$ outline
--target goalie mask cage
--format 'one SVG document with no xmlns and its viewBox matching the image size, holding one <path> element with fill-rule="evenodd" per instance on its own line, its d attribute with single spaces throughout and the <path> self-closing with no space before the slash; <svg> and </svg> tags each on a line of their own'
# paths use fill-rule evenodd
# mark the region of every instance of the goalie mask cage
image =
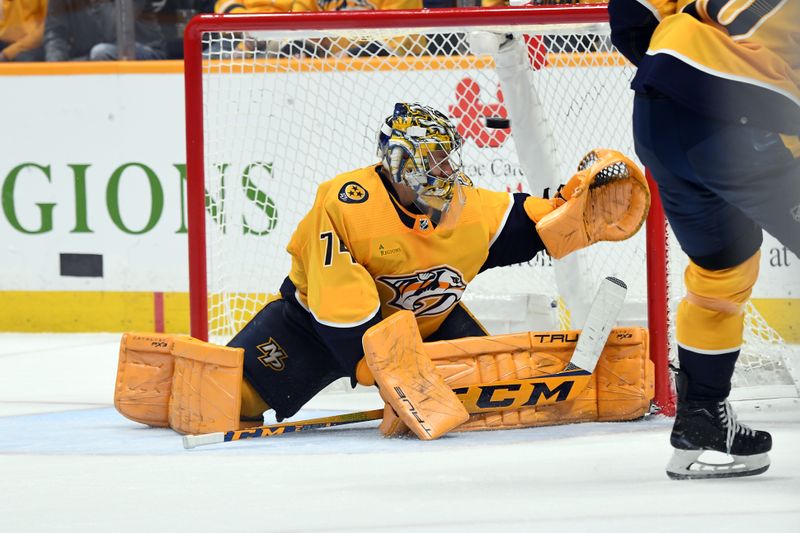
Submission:
<svg viewBox="0 0 800 533">
<path fill-rule="evenodd" d="M 492 56 L 471 53 L 468 36 L 475 30 L 524 35 L 529 57 L 529 78 L 541 101 L 546 123 L 540 135 L 549 138 L 558 181 L 565 183 L 586 151 L 604 146 L 635 157 L 631 133 L 632 93 L 628 86 L 634 70 L 611 46 L 605 5 L 578 6 L 342 12 L 248 15 L 203 15 L 192 19 L 185 34 L 185 63 L 191 335 L 225 344 L 277 290 L 291 265 L 285 246 L 301 218 L 312 205 L 317 185 L 340 173 L 376 162 L 376 132 L 397 101 L 421 102 L 450 115 L 465 140 L 463 155 L 465 170 L 478 186 L 498 190 L 530 192 L 509 130 L 486 128 L 485 117 L 508 117 Z M 629 295 L 621 323 L 649 326 L 656 373 L 656 404 L 668 415 L 674 409 L 668 363 L 676 352 L 669 319 L 683 293 L 682 273 L 687 261 L 668 230 L 656 194 L 645 229 L 627 242 L 598 244 L 585 251 L 569 272 L 589 300 L 603 277 L 616 276 L 628 283 Z M 494 333 L 570 326 L 571 310 L 559 287 L 566 287 L 549 258 L 542 253 L 527 264 L 490 270 L 477 276 L 465 294 L 465 302 Z M 798 396 L 786 345 L 750 305 L 747 312 L 746 340 L 734 380 L 733 397 Z"/>
</svg>

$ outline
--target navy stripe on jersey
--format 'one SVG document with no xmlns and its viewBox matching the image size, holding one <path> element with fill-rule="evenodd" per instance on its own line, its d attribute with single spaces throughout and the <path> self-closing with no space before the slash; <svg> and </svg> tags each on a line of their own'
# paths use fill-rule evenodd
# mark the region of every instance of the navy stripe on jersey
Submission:
<svg viewBox="0 0 800 533">
<path fill-rule="evenodd" d="M 703 22 L 703 20 L 697 8 L 696 2 L 691 2 L 693 3 L 688 4 L 681 9 L 680 12 L 687 14 L 691 16 L 697 20 Z"/>
<path fill-rule="evenodd" d="M 512 265 L 529 261 L 538 253 L 546 249 L 536 230 L 535 224 L 530 218 L 524 208 L 524 202 L 529 195 L 522 193 L 513 193 L 513 204 L 505 224 L 489 249 L 489 254 L 480 271 L 500 266 Z"/>
<path fill-rule="evenodd" d="M 709 17 L 710 18 L 715 21 L 718 21 L 719 13 L 722 8 L 727 2 L 707 2 L 706 11 Z"/>
<path fill-rule="evenodd" d="M 737 14 L 734 20 L 726 25 L 729 35 L 734 37 L 750 33 L 755 26 L 759 24 L 761 20 L 775 9 L 783 0 L 760 0 L 750 5 L 749 7 Z"/>
</svg>

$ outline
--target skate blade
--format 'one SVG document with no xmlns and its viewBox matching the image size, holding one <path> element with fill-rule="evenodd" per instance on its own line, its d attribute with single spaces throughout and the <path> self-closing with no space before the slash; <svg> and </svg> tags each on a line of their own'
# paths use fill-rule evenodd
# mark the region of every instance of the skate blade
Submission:
<svg viewBox="0 0 800 533">
<path fill-rule="evenodd" d="M 767 453 L 745 456 L 730 455 L 720 454 L 729 460 L 724 463 L 712 463 L 703 461 L 700 456 L 709 450 L 680 450 L 676 449 L 666 468 L 668 478 L 679 480 L 694 479 L 713 479 L 752 476 L 765 472 L 769 467 L 770 461 Z"/>
</svg>

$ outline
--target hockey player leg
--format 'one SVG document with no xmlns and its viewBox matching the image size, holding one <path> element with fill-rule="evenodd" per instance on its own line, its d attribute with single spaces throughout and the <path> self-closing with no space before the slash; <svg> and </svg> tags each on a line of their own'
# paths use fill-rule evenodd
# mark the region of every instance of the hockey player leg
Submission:
<svg viewBox="0 0 800 533">
<path fill-rule="evenodd" d="M 774 237 L 800 258 L 800 144 L 796 137 L 784 136 L 758 128 L 695 117 L 694 122 L 699 126 L 697 138 L 687 138 L 688 143 L 696 143 L 687 152 L 687 161 L 706 187 Z"/>
<path fill-rule="evenodd" d="M 771 436 L 768 432 L 754 430 L 738 422 L 728 401 L 693 401 L 685 399 L 690 386 L 686 375 L 676 368 L 675 379 L 678 396 L 678 409 L 670 440 L 674 450 L 666 469 L 667 476 L 675 480 L 739 477 L 757 475 L 766 471 L 771 463 L 767 452 L 771 449 Z M 721 462 L 714 461 L 704 458 L 710 453 L 717 452 L 727 455 L 727 459 Z"/>
<path fill-rule="evenodd" d="M 687 479 L 733 477 L 759 474 L 767 469 L 769 464 L 767 453 L 771 448 L 771 436 L 767 432 L 753 430 L 737 422 L 727 398 L 730 388 L 730 381 L 742 341 L 743 318 L 742 309 L 750 294 L 758 274 L 759 252 L 742 264 L 724 270 L 707 270 L 692 262 L 685 273 L 687 295 L 679 306 L 677 320 L 677 337 L 681 368 L 676 375 L 678 406 L 675 422 L 670 440 L 675 452 L 667 467 L 667 475 L 674 479 Z M 717 464 L 709 462 L 702 457 L 705 452 L 717 452 L 728 455 L 728 462 Z"/>
<path fill-rule="evenodd" d="M 455 363 L 444 362 L 442 367 L 436 362 L 436 370 L 454 390 L 469 413 L 494 413 L 499 411 L 520 410 L 528 413 L 538 406 L 560 402 L 570 403 L 581 395 L 595 377 L 594 372 L 605 346 L 618 345 L 620 337 L 626 347 L 622 351 L 625 364 L 613 367 L 612 374 L 619 380 L 644 387 L 641 395 L 628 391 L 621 396 L 611 393 L 604 396 L 601 402 L 592 385 L 590 401 L 594 408 L 588 419 L 619 420 L 642 416 L 641 408 L 647 409 L 652 393 L 652 370 L 648 367 L 646 331 L 633 330 L 625 333 L 618 332 L 618 340 L 608 339 L 624 300 L 626 289 L 621 281 L 609 278 L 603 281 L 591 308 L 585 329 L 579 334 L 526 333 L 501 336 L 486 336 L 473 317 L 463 307 L 449 328 L 444 326 L 428 339 L 440 336 L 444 342 L 426 342 L 414 350 L 435 359 L 458 357 Z M 388 436 L 402 435 L 406 429 L 392 405 L 387 405 L 381 431 Z M 363 359 L 357 366 L 356 376 L 360 384 L 373 385 L 375 379 Z M 561 348 L 566 360 L 554 360 L 560 367 L 552 368 L 553 362 L 540 354 Z M 498 364 L 497 358 L 512 365 L 504 365 L 500 373 L 480 372 Z M 542 337 L 557 339 L 556 345 L 543 345 L 533 340 Z M 482 336 L 464 338 L 450 334 L 471 332 Z M 417 375 L 417 368 L 409 367 L 404 370 L 410 376 Z M 538 367 L 543 363 L 542 372 L 531 374 L 531 368 Z M 416 328 L 409 328 L 415 330 L 404 336 L 410 338 L 418 336 Z M 640 369 L 622 378 L 617 372 L 629 374 L 629 368 Z M 452 363 L 457 368 L 454 376 L 448 369 Z M 566 415 L 563 422 L 576 421 Z M 409 358 L 410 362 L 416 363 L 416 358 Z"/>
</svg>

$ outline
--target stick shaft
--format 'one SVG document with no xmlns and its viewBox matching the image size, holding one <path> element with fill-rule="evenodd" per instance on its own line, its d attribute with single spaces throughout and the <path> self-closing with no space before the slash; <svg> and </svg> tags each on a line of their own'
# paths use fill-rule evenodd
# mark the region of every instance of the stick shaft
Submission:
<svg viewBox="0 0 800 533">
<path fill-rule="evenodd" d="M 371 410 L 337 415 L 293 422 L 288 422 L 204 435 L 187 435 L 183 437 L 184 447 L 188 449 L 203 445 L 240 440 L 251 438 L 261 438 L 322 428 L 381 419 L 383 415 L 383 409 Z"/>
</svg>

